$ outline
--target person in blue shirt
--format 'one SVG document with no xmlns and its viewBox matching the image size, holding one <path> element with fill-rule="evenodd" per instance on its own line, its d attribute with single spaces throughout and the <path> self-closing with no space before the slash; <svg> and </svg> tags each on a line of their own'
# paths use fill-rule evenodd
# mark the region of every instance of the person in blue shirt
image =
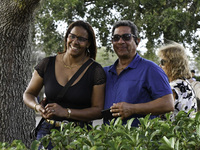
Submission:
<svg viewBox="0 0 200 150">
<path fill-rule="evenodd" d="M 144 117 L 148 114 L 151 114 L 150 118 L 154 118 L 160 114 L 163 114 L 174 110 L 174 102 L 171 89 L 166 75 L 162 69 L 158 65 L 151 61 L 144 59 L 135 51 L 140 41 L 138 37 L 138 33 L 137 28 L 133 22 L 126 20 L 122 20 L 114 24 L 112 31 L 112 40 L 113 48 L 118 57 L 118 58 L 113 65 L 104 68 L 106 75 L 107 79 L 106 84 L 106 89 L 104 109 L 109 109 L 113 117 L 121 117 L 124 125 L 130 118 L 135 118 L 131 126 L 139 126 L 139 120 L 136 118 Z M 109 124 L 109 120 L 104 119 L 104 123 Z"/>
</svg>

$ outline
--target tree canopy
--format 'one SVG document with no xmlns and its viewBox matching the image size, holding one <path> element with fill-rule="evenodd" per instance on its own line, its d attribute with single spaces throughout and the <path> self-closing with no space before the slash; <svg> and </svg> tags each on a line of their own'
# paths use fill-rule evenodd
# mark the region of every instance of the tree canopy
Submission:
<svg viewBox="0 0 200 150">
<path fill-rule="evenodd" d="M 180 43 L 189 48 L 197 56 L 199 56 L 200 38 L 197 33 L 200 29 L 200 1 L 198 0 L 125 0 L 108 0 L 104 1 L 100 0 L 50 0 L 44 2 L 42 9 L 38 12 L 35 26 L 39 35 L 37 38 L 39 47 L 48 54 L 58 51 L 63 50 L 63 35 L 59 34 L 57 30 L 57 26 L 59 22 L 64 22 L 68 24 L 75 20 L 82 19 L 87 21 L 96 29 L 96 33 L 99 45 L 99 47 L 104 46 L 107 50 L 111 50 L 110 34 L 113 23 L 119 20 L 124 20 L 124 19 L 133 21 L 138 27 L 141 39 L 147 39 L 146 48 L 149 50 L 144 54 L 147 58 L 152 56 L 155 52 L 155 48 L 159 45 L 172 41 Z"/>
</svg>

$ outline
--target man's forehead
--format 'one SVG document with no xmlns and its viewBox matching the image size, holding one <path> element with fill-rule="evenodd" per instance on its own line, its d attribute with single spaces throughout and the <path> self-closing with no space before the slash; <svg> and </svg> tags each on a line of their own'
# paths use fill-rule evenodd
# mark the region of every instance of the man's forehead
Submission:
<svg viewBox="0 0 200 150">
<path fill-rule="evenodd" d="M 128 26 L 120 26 L 116 28 L 115 27 L 114 34 L 119 33 L 131 33 L 131 28 Z"/>
</svg>

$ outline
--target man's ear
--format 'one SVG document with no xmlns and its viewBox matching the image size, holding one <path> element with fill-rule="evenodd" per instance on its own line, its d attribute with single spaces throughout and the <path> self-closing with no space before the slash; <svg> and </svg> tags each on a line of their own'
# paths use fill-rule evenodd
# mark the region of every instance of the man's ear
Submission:
<svg viewBox="0 0 200 150">
<path fill-rule="evenodd" d="M 140 38 L 137 38 L 136 41 L 135 41 L 137 46 L 138 46 L 140 42 Z"/>
</svg>

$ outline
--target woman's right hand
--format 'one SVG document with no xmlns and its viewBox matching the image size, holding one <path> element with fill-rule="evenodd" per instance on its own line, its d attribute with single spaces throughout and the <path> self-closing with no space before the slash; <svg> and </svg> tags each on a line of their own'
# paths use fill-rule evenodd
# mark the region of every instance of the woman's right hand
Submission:
<svg viewBox="0 0 200 150">
<path fill-rule="evenodd" d="M 38 113 L 39 112 L 42 117 L 44 117 L 44 116 L 46 112 L 46 111 L 43 105 L 41 104 L 36 104 L 35 109 Z"/>
</svg>

